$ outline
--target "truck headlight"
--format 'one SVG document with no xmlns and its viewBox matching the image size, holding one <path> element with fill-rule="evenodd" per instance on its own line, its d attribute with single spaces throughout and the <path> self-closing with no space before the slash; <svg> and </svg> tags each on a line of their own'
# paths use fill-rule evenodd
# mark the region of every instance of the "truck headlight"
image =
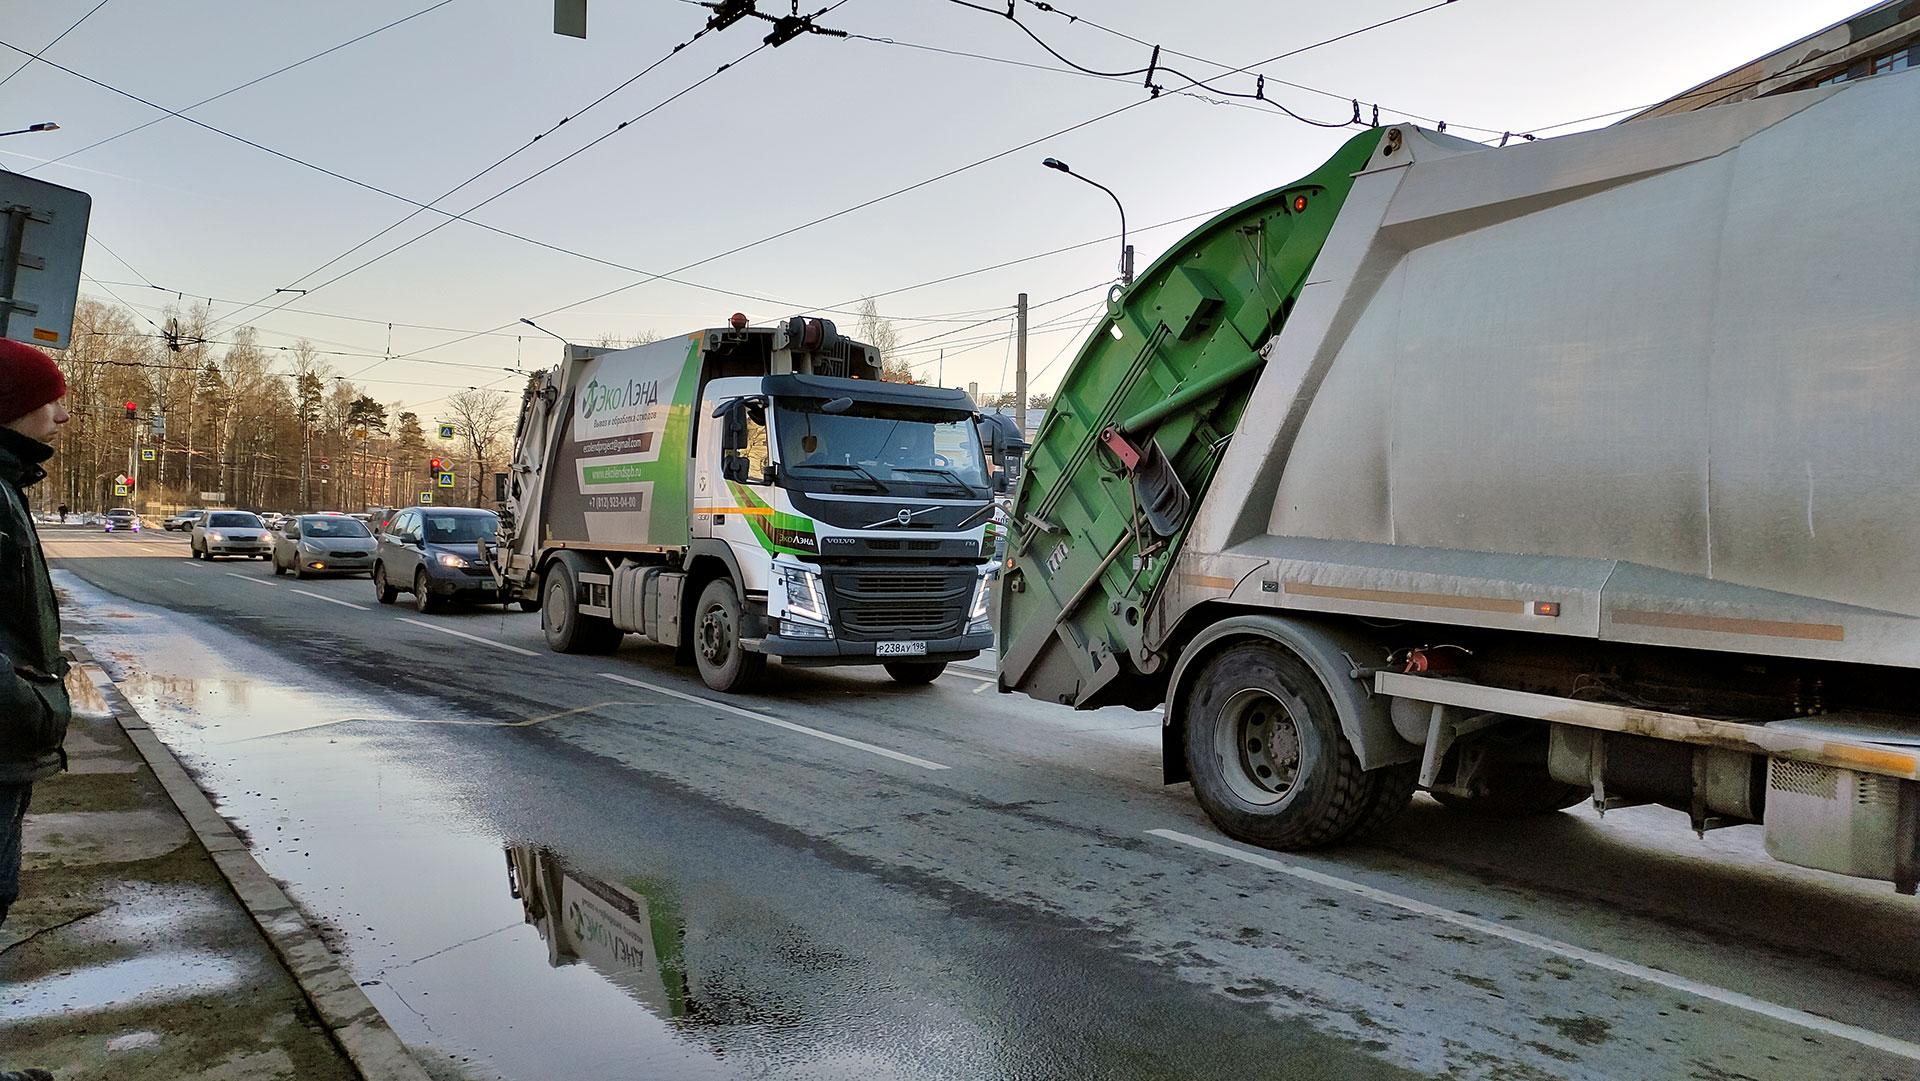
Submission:
<svg viewBox="0 0 1920 1081">
<path fill-rule="evenodd" d="M 980 574 L 969 610 L 967 629 L 968 634 L 980 633 L 990 629 L 989 610 L 992 583 L 996 575 L 997 568 L 987 570 Z"/>
<path fill-rule="evenodd" d="M 788 564 L 777 564 L 786 596 L 785 615 L 824 624 L 828 623 L 827 606 L 819 573 L 811 568 Z"/>
<path fill-rule="evenodd" d="M 457 568 L 463 568 L 469 566 L 469 561 L 462 556 L 452 553 L 441 553 L 436 557 L 439 564 L 446 567 Z"/>
</svg>

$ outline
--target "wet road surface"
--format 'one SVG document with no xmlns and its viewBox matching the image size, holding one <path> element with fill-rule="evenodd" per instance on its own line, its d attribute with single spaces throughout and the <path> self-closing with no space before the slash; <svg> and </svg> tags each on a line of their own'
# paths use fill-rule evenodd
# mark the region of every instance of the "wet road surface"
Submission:
<svg viewBox="0 0 1920 1081">
<path fill-rule="evenodd" d="M 1423 799 L 1377 844 L 1278 858 L 1224 842 L 1178 787 L 1159 786 L 1157 715 L 1111 710 L 1085 714 L 994 693 L 982 677 L 956 670 L 927 688 L 902 688 L 867 670 L 780 671 L 769 696 L 719 699 L 660 650 L 633 639 L 613 658 L 547 653 L 536 616 L 486 607 L 429 615 L 377 604 L 365 579 L 291 582 L 255 562 L 193 563 L 177 535 L 113 536 L 47 531 L 71 624 L 249 838 L 260 860 L 323 925 L 402 1037 L 459 1077 L 736 1078 L 1920 1077 L 1920 906 L 1889 888 L 1767 862 L 1751 826 L 1692 837 L 1683 817 L 1647 808 L 1502 825 L 1460 819 Z"/>
</svg>

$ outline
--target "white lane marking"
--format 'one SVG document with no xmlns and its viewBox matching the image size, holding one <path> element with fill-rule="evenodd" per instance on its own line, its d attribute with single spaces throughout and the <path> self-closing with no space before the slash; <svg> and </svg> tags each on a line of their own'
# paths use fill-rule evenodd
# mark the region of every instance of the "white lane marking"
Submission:
<svg viewBox="0 0 1920 1081">
<path fill-rule="evenodd" d="M 954 676 L 971 680 L 984 681 L 990 683 L 994 682 L 994 677 L 981 673 L 961 669 L 959 666 L 950 664 L 943 674 L 945 676 Z"/>
<path fill-rule="evenodd" d="M 1466 930 L 1501 939 L 1641 981 L 1725 1005 L 1808 1030 L 1843 1039 L 1910 1060 L 1920 1061 L 1920 1044 L 1837 1021 L 1609 955 L 1286 862 L 1265 854 L 1168 829 L 1153 829 L 1148 834 L 1446 923 Z"/>
<path fill-rule="evenodd" d="M 943 770 L 951 768 L 939 763 L 868 743 L 779 719 L 765 714 L 662 686 L 633 679 L 619 674 L 602 672 L 600 677 L 713 709 L 870 753 L 928 770 Z"/>
<path fill-rule="evenodd" d="M 254 584 L 265 586 L 271 586 L 275 584 L 272 580 L 259 578 L 254 576 L 240 574 L 235 572 L 224 572 L 229 576 Z"/>
<path fill-rule="evenodd" d="M 291 589 L 290 592 L 312 598 L 362 611 L 369 611 L 370 609 L 364 606 L 299 589 Z"/>
<path fill-rule="evenodd" d="M 521 655 L 530 657 L 539 656 L 536 652 L 450 628 L 405 617 L 395 617 L 401 622 L 476 642 Z"/>
</svg>

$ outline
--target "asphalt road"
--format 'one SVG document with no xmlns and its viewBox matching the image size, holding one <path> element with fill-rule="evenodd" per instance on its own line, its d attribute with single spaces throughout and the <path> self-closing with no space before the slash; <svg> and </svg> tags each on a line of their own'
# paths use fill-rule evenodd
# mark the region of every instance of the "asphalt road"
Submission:
<svg viewBox="0 0 1920 1081">
<path fill-rule="evenodd" d="M 722 699 L 638 639 L 610 658 L 548 653 L 535 616 L 486 607 L 429 615 L 377 604 L 365 579 L 291 582 L 255 562 L 193 563 L 179 535 L 47 531 L 70 622 L 249 836 L 259 858 L 324 925 L 401 1034 L 452 1076 L 523 1078 L 1714 1078 L 1920 1078 L 1920 904 L 1888 887 L 1769 863 L 1752 826 L 1692 836 L 1682 816 L 1649 808 L 1500 824 L 1455 817 L 1424 798 L 1379 842 L 1324 853 L 1273 855 L 1224 841 L 1179 787 L 1158 784 L 1157 714 L 1084 713 L 996 694 L 983 676 L 955 670 L 927 688 L 901 688 L 869 670 L 781 670 L 764 696 Z"/>
</svg>

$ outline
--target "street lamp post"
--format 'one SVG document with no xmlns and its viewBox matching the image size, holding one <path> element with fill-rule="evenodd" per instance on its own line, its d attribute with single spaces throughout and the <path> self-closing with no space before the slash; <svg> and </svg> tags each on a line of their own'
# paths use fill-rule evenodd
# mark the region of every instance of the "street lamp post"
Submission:
<svg viewBox="0 0 1920 1081">
<path fill-rule="evenodd" d="M 30 125 L 22 129 L 0 132 L 0 137 L 29 133 L 45 132 L 59 130 L 59 124 L 52 122 L 43 122 Z"/>
<path fill-rule="evenodd" d="M 1115 193 L 1105 186 L 1071 170 L 1067 164 L 1055 158 L 1049 157 L 1042 162 L 1045 167 L 1061 172 L 1080 180 L 1106 193 L 1113 199 L 1120 215 L 1121 229 L 1120 238 L 1122 247 L 1120 265 L 1121 282 L 1124 286 L 1133 282 L 1133 247 L 1127 243 L 1126 221 L 1124 207 Z"/>
</svg>

